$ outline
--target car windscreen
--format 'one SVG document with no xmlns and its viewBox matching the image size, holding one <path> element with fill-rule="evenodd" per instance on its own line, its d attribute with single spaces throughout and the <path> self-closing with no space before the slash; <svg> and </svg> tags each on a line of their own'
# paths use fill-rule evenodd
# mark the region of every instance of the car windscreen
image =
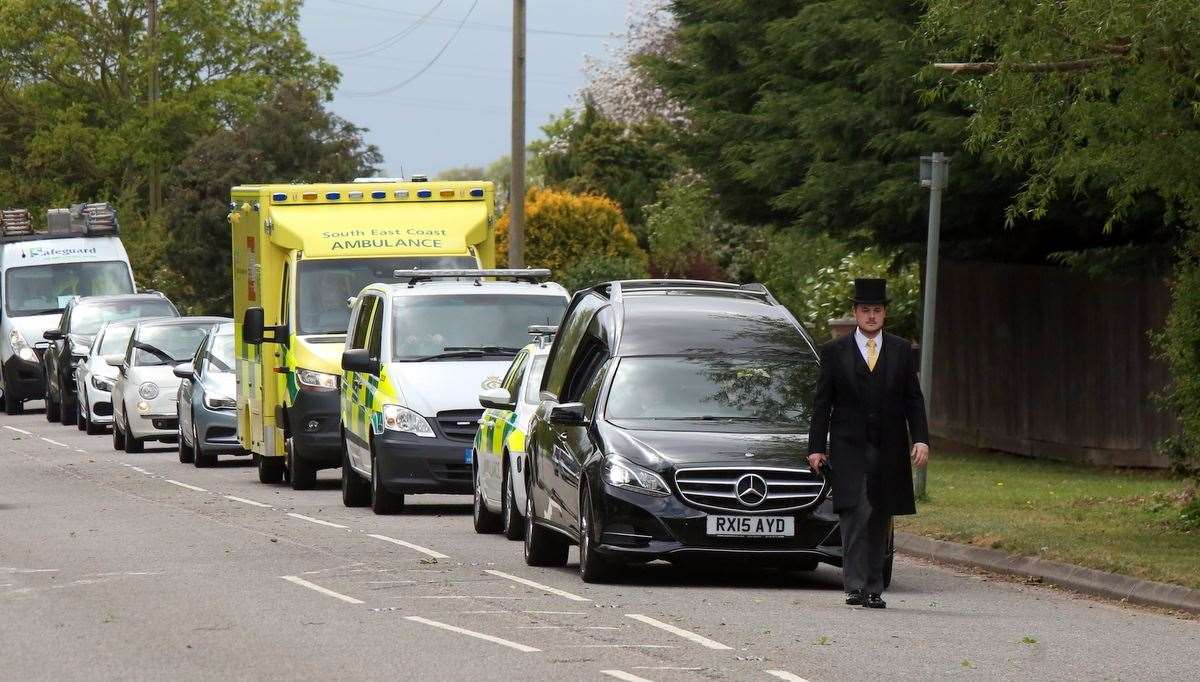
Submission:
<svg viewBox="0 0 1200 682">
<path fill-rule="evenodd" d="M 5 304 L 8 315 L 14 317 L 60 313 L 72 297 L 134 293 L 128 266 L 122 261 L 101 261 L 97 262 L 76 262 L 17 267 L 8 270 L 5 279 Z"/>
<path fill-rule="evenodd" d="M 540 392 L 539 388 L 541 380 L 547 361 L 548 355 L 534 356 L 529 371 L 529 375 L 526 381 L 526 387 L 525 402 L 535 404 L 540 402 Z"/>
<path fill-rule="evenodd" d="M 553 325 L 558 323 L 567 304 L 563 296 L 531 295 L 480 294 L 472 295 L 436 295 L 394 296 L 392 306 L 392 354 L 395 361 L 431 360 L 443 357 L 459 359 L 509 357 L 515 356 L 528 341 L 528 326 L 533 325 Z"/>
<path fill-rule="evenodd" d="M 232 333 L 221 333 L 216 336 L 207 351 L 206 358 L 207 367 L 205 371 L 209 373 L 234 373 L 235 362 L 234 355 L 234 337 Z"/>
<path fill-rule="evenodd" d="M 328 334 L 346 334 L 350 311 L 348 299 L 355 297 L 369 284 L 395 281 L 394 270 L 475 268 L 479 267 L 474 256 L 400 256 L 385 258 L 331 259 L 301 261 L 298 265 L 296 334 L 301 335 Z"/>
<path fill-rule="evenodd" d="M 95 334 L 105 322 L 129 320 L 151 317 L 177 317 L 177 312 L 167 299 L 156 297 L 76 304 L 70 315 L 70 333 L 88 335 Z"/>
<path fill-rule="evenodd" d="M 142 327 L 132 343 L 134 350 L 133 366 L 151 366 L 172 365 L 191 360 L 213 325 L 212 321 L 206 323 L 159 325 Z"/>
<path fill-rule="evenodd" d="M 115 326 L 106 329 L 100 343 L 98 351 L 99 355 L 121 354 L 126 350 L 131 334 L 132 336 L 133 326 Z"/>
<path fill-rule="evenodd" d="M 637 420 L 742 422 L 751 430 L 760 425 L 766 430 L 777 431 L 784 427 L 806 430 L 819 366 L 811 357 L 778 355 L 757 357 L 702 356 L 698 357 L 658 356 L 622 358 L 617 366 L 606 405 L 605 416 L 611 420 Z"/>
</svg>

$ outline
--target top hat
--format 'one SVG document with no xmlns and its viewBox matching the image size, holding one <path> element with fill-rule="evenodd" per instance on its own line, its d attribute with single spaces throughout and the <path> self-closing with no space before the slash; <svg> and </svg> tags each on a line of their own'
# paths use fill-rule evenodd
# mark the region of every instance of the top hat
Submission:
<svg viewBox="0 0 1200 682">
<path fill-rule="evenodd" d="M 887 298 L 886 285 L 886 280 L 879 278 L 860 278 L 854 280 L 855 289 L 852 301 L 855 304 L 870 304 L 887 305 L 891 301 Z"/>
</svg>

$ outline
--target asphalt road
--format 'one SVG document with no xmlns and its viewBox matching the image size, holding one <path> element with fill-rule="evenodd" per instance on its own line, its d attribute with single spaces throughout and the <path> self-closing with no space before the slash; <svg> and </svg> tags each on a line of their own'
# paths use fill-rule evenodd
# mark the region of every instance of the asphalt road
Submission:
<svg viewBox="0 0 1200 682">
<path fill-rule="evenodd" d="M 574 563 L 562 570 L 525 567 L 519 543 L 473 533 L 468 497 L 412 497 L 405 515 L 386 517 L 341 506 L 337 472 L 323 472 L 315 492 L 260 485 L 246 459 L 203 470 L 178 463 L 173 445 L 137 455 L 113 452 L 110 439 L 47 423 L 37 410 L 20 417 L 0 416 L 0 679 L 340 679 L 827 680 L 877 678 L 1196 679 L 1200 622 L 1095 601 L 900 558 L 885 611 L 843 606 L 839 572 L 826 566 L 813 573 L 758 572 L 747 568 L 687 570 L 661 564 L 638 568 L 622 584 L 594 586 L 579 581 Z"/>
</svg>

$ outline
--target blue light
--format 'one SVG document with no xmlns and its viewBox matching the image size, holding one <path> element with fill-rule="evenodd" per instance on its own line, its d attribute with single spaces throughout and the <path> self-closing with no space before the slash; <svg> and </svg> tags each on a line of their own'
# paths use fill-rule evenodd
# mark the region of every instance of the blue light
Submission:
<svg viewBox="0 0 1200 682">
<path fill-rule="evenodd" d="M 324 195 L 327 200 L 336 200 L 340 199 L 341 195 L 339 192 L 329 192 Z"/>
<path fill-rule="evenodd" d="M 470 196 L 480 198 L 484 196 L 484 190 L 481 188 L 474 188 L 470 190 Z"/>
<path fill-rule="evenodd" d="M 432 190 L 423 189 L 422 190 L 418 190 L 417 194 L 419 198 L 430 198 L 432 195 Z"/>
<path fill-rule="evenodd" d="M 273 201 L 281 202 L 287 200 L 287 193 L 275 193 L 271 196 Z"/>
<path fill-rule="evenodd" d="M 370 196 L 374 199 L 382 199 L 386 198 L 387 194 L 385 191 L 373 191 Z"/>
</svg>

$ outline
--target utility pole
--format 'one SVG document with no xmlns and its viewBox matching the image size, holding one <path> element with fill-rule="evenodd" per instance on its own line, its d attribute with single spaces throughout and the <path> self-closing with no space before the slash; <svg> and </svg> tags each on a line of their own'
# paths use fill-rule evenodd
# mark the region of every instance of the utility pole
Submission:
<svg viewBox="0 0 1200 682">
<path fill-rule="evenodd" d="M 152 117 L 159 99 L 159 65 L 158 42 L 158 0 L 148 0 L 148 11 L 147 38 L 150 51 L 150 65 L 148 91 L 148 104 Z M 159 163 L 156 154 L 152 156 L 149 183 L 149 200 L 151 213 L 156 213 L 161 205 L 161 190 L 159 172 Z"/>
<path fill-rule="evenodd" d="M 930 190 L 927 250 L 921 344 L 920 382 L 927 414 L 931 413 L 933 360 L 936 303 L 942 195 L 948 184 L 950 159 L 940 152 L 936 152 L 931 155 L 920 157 L 920 185 Z M 926 496 L 927 466 L 921 466 L 915 471 L 914 486 L 914 495 L 919 499 Z"/>
<path fill-rule="evenodd" d="M 508 235 L 508 263 L 510 268 L 524 268 L 525 183 L 526 37 L 526 0 L 513 0 L 512 71 L 512 120 L 511 143 L 510 220 Z"/>
</svg>

